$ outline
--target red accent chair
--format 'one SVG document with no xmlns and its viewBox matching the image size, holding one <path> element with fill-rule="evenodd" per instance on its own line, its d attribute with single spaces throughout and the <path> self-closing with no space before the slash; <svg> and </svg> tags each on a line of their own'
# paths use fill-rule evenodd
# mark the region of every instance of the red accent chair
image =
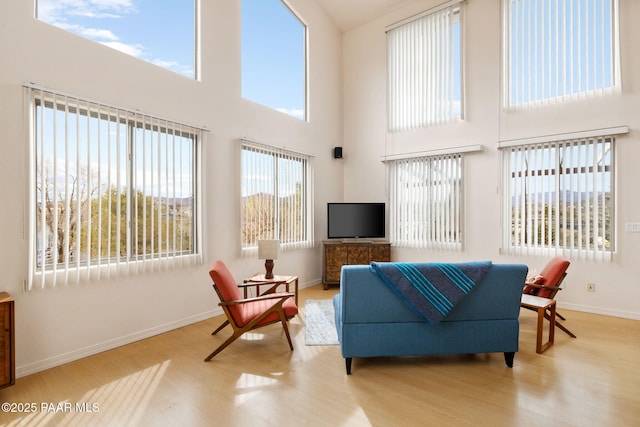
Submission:
<svg viewBox="0 0 640 427">
<path fill-rule="evenodd" d="M 571 262 L 562 256 L 554 256 L 546 265 L 540 274 L 527 279 L 526 283 L 523 289 L 523 293 L 533 295 L 544 298 L 554 299 L 558 291 L 562 289 L 561 285 L 567 274 L 567 270 Z M 577 337 L 556 319 L 555 325 L 573 338 Z M 563 316 L 556 312 L 556 318 L 566 320 Z M 549 319 L 548 313 L 545 313 L 545 318 Z M 523 308 L 534 310 L 535 309 L 523 306 Z"/>
<path fill-rule="evenodd" d="M 244 333 L 261 327 L 280 322 L 284 330 L 291 350 L 294 350 L 288 329 L 287 320 L 298 314 L 298 308 L 295 303 L 293 293 L 278 293 L 274 292 L 250 298 L 243 298 L 239 288 L 225 264 L 221 261 L 216 261 L 210 271 L 210 275 L 213 281 L 213 287 L 219 297 L 221 306 L 228 320 L 211 334 L 214 335 L 230 323 L 233 329 L 233 334 L 204 360 L 210 360 Z"/>
</svg>

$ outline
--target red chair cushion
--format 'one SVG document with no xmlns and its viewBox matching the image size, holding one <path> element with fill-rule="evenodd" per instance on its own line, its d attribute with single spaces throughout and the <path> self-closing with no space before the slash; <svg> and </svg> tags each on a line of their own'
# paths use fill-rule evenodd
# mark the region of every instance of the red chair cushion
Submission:
<svg viewBox="0 0 640 427">
<path fill-rule="evenodd" d="M 230 301 L 242 299 L 243 297 L 232 275 L 224 263 L 218 260 L 214 264 L 210 271 L 210 275 L 224 301 Z"/>
<path fill-rule="evenodd" d="M 218 260 L 214 264 L 210 271 L 210 275 L 216 286 L 220 294 L 223 301 L 227 302 L 240 300 L 244 298 L 232 275 L 224 263 Z M 247 303 L 230 306 L 231 314 L 239 327 L 244 326 L 252 320 L 276 304 L 279 300 L 275 297 L 274 299 L 260 300 Z M 295 303 L 293 298 L 288 298 L 283 304 L 284 313 L 287 318 L 295 316 L 298 312 L 298 308 Z M 276 310 L 258 323 L 260 325 L 276 321 L 280 318 Z M 271 295 L 282 295 L 282 293 L 268 294 Z"/>
<path fill-rule="evenodd" d="M 234 318 L 240 327 L 244 326 L 256 317 L 266 311 L 280 300 L 276 299 L 269 299 L 251 302 L 231 307 Z M 298 308 L 295 303 L 293 297 L 286 299 L 283 305 L 284 312 L 286 317 L 292 317 L 298 313 Z M 261 325 L 273 322 L 279 320 L 279 316 L 277 310 L 268 315 L 257 324 Z M 283 295 L 280 293 L 268 294 L 271 295 Z"/>
</svg>

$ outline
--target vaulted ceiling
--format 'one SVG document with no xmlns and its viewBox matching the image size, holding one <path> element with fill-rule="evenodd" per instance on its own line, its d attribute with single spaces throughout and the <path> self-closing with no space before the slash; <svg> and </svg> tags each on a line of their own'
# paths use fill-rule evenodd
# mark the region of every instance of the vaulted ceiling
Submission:
<svg viewBox="0 0 640 427">
<path fill-rule="evenodd" d="M 384 15 L 402 5 L 410 3 L 416 0 L 316 0 L 326 11 L 333 19 L 339 28 L 343 31 L 347 31 L 367 22 Z"/>
</svg>

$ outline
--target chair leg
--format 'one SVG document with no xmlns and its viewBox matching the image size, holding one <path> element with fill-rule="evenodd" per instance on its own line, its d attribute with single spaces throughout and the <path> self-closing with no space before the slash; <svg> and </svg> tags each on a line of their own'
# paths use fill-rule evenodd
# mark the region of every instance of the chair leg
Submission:
<svg viewBox="0 0 640 427">
<path fill-rule="evenodd" d="M 562 330 L 566 333 L 573 338 L 577 338 L 575 334 L 574 334 L 561 324 L 556 320 L 556 322 L 555 323 L 558 328 Z"/>
<path fill-rule="evenodd" d="M 230 337 L 213 352 L 206 358 L 203 360 L 206 362 L 210 361 L 211 359 L 223 350 L 238 338 L 241 334 L 235 334 L 235 333 Z"/>
<path fill-rule="evenodd" d="M 213 331 L 211 335 L 215 335 L 223 329 L 230 323 L 229 320 L 225 320 L 215 331 Z"/>
<path fill-rule="evenodd" d="M 574 334 L 564 326 L 561 323 L 560 324 L 556 318 L 555 324 L 556 326 L 557 327 L 566 333 L 573 338 L 577 338 L 575 334 Z M 550 320 L 549 314 L 545 312 L 545 318 L 548 320 Z M 561 318 L 564 320 L 567 320 L 563 318 Z M 556 312 L 556 316 L 558 316 L 557 314 Z"/>
<path fill-rule="evenodd" d="M 290 335 L 287 324 L 287 320 L 285 316 L 283 311 L 280 311 L 280 316 L 282 325 L 286 335 L 287 340 L 289 344 L 290 350 L 294 350 L 292 342 Z"/>
</svg>

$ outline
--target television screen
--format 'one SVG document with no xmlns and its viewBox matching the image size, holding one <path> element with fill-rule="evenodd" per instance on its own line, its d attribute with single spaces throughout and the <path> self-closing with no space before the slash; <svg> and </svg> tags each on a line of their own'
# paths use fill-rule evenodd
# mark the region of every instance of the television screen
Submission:
<svg viewBox="0 0 640 427">
<path fill-rule="evenodd" d="M 385 238 L 385 203 L 328 203 L 328 238 Z"/>
</svg>

